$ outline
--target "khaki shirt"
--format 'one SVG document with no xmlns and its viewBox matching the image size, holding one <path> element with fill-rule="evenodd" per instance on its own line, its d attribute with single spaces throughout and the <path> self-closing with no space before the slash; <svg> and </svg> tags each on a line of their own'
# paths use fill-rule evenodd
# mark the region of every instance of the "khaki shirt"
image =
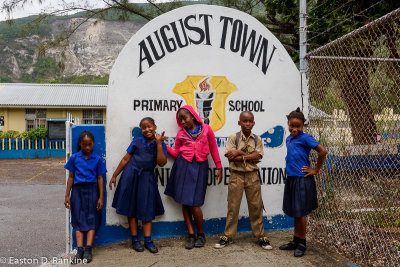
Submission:
<svg viewBox="0 0 400 267">
<path fill-rule="evenodd" d="M 225 154 L 232 150 L 241 150 L 249 154 L 250 154 L 256 151 L 262 156 L 264 155 L 263 147 L 261 138 L 258 135 L 257 146 L 256 148 L 254 139 L 255 137 L 253 133 L 249 136 L 247 140 L 242 131 L 240 136 L 237 149 L 235 144 L 236 138 L 236 133 L 229 136 L 226 146 Z M 259 166 L 255 165 L 260 161 L 252 161 L 254 162 L 247 161 L 245 166 L 244 162 L 230 162 L 230 166 L 231 170 L 246 172 L 257 170 Z"/>
</svg>

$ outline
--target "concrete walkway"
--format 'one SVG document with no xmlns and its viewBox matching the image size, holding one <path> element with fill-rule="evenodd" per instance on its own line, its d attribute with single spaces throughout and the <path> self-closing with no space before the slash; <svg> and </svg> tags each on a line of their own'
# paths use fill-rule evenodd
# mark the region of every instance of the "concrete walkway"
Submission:
<svg viewBox="0 0 400 267">
<path fill-rule="evenodd" d="M 155 241 L 160 250 L 158 254 L 152 254 L 146 250 L 140 254 L 131 249 L 131 242 L 127 241 L 117 244 L 105 246 L 99 246 L 94 249 L 94 259 L 91 265 L 98 266 L 166 266 L 210 266 L 229 267 L 233 266 L 244 267 L 250 266 L 254 267 L 259 266 L 322 266 L 326 267 L 335 266 L 347 266 L 351 265 L 345 259 L 326 249 L 310 242 L 305 256 L 301 258 L 295 258 L 292 251 L 281 251 L 278 249 L 279 245 L 288 241 L 292 234 L 292 230 L 286 230 L 282 231 L 271 231 L 267 232 L 273 246 L 273 250 L 263 250 L 256 242 L 250 233 L 243 233 L 239 234 L 232 244 L 222 249 L 217 249 L 213 248 L 213 244 L 219 239 L 216 236 L 208 237 L 206 246 L 203 248 L 195 248 L 187 251 L 184 247 L 185 238 L 170 238 L 160 239 Z"/>
</svg>

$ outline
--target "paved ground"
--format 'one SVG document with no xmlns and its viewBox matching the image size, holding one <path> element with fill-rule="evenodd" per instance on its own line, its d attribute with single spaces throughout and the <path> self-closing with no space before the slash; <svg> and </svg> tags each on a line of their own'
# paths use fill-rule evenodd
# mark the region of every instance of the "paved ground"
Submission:
<svg viewBox="0 0 400 267">
<path fill-rule="evenodd" d="M 6 185 L 15 184 L 22 185 L 31 184 L 54 185 L 56 184 L 61 185 L 65 185 L 65 172 L 63 167 L 65 163 L 65 158 L 48 158 L 46 159 L 0 159 L 1 172 L 0 173 L 0 185 Z"/>
<path fill-rule="evenodd" d="M 287 230 L 283 231 L 271 231 L 267 233 L 274 246 L 274 250 L 266 251 L 259 247 L 250 233 L 241 233 L 234 241 L 234 243 L 223 249 L 215 249 L 211 246 L 217 241 L 217 236 L 207 237 L 207 245 L 203 248 L 196 248 L 191 250 L 187 250 L 183 247 L 184 243 L 184 238 L 167 238 L 154 241 L 160 248 L 159 253 L 154 255 L 146 251 L 139 254 L 130 248 L 131 242 L 127 241 L 117 244 L 106 246 L 98 246 L 94 251 L 94 256 L 93 265 L 100 266 L 110 266 L 114 265 L 123 266 L 196 266 L 211 266 L 226 267 L 236 266 L 245 267 L 250 266 L 254 267 L 259 266 L 322 266 L 326 267 L 341 266 L 348 266 L 350 265 L 346 260 L 327 250 L 316 245 L 310 244 L 306 256 L 299 258 L 293 257 L 293 251 L 280 251 L 277 247 L 288 240 L 292 234 L 292 230 Z"/>
<path fill-rule="evenodd" d="M 65 173 L 63 169 L 63 158 L 55 158 L 51 159 L 36 159 L 0 160 L 1 171 L 0 174 L 0 238 L 1 242 L 0 251 L 0 257 L 6 257 L 9 261 L 13 257 L 16 259 L 41 259 L 41 257 L 50 257 L 62 255 L 65 250 L 65 209 L 63 205 L 65 193 Z M 0 258 L 0 266 L 8 266 L 4 264 L 4 259 Z"/>
<path fill-rule="evenodd" d="M 62 262 L 65 257 L 65 210 L 63 205 L 65 190 L 65 173 L 63 167 L 64 158 L 45 159 L 0 160 L 1 171 L 0 176 L 0 239 L 2 243 L 0 247 L 0 266 L 12 266 L 3 262 L 12 260 L 15 265 L 39 265 L 47 259 L 55 266 L 66 266 Z M 184 238 L 167 238 L 155 240 L 161 251 L 155 255 L 148 252 L 138 253 L 131 249 L 129 241 L 106 246 L 99 246 L 94 248 L 94 261 L 89 265 L 94 266 L 219 266 L 322 266 L 349 266 L 348 262 L 343 258 L 323 247 L 309 241 L 307 255 L 302 258 L 294 258 L 292 252 L 280 251 L 277 247 L 288 240 L 292 234 L 291 230 L 271 231 L 267 233 L 274 247 L 273 251 L 266 251 L 257 246 L 250 233 L 241 233 L 233 244 L 221 250 L 217 250 L 211 247 L 217 240 L 217 236 L 207 237 L 207 246 L 199 249 L 187 250 L 183 248 Z"/>
</svg>

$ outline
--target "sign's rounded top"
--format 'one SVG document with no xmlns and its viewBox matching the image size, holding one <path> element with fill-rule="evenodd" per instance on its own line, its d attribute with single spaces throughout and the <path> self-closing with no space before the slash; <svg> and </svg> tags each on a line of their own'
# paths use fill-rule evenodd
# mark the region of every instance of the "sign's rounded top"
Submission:
<svg viewBox="0 0 400 267">
<path fill-rule="evenodd" d="M 162 59 L 175 53 L 184 48 L 192 48 L 198 46 L 205 48 L 218 47 L 226 53 L 234 53 L 246 59 L 251 62 L 261 70 L 266 76 L 271 60 L 277 60 L 291 63 L 287 67 L 297 70 L 285 48 L 275 36 L 261 23 L 251 15 L 235 9 L 213 5 L 196 4 L 175 9 L 159 16 L 150 21 L 141 28 L 128 42 L 118 57 L 114 66 L 120 61 L 129 60 L 133 59 L 127 57 L 127 53 L 130 54 L 134 48 L 140 48 L 140 62 L 136 71 L 138 76 L 142 75 Z"/>
</svg>

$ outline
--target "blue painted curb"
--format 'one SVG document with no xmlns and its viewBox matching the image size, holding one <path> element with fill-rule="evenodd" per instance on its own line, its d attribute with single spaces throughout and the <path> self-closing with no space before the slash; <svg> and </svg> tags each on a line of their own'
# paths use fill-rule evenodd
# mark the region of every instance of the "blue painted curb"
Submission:
<svg viewBox="0 0 400 267">
<path fill-rule="evenodd" d="M 105 245 L 118 242 L 129 239 L 131 237 L 129 229 L 122 226 L 109 226 L 105 225 L 105 218 L 103 215 L 102 219 L 102 223 L 98 230 L 96 231 L 95 238 L 93 245 Z M 187 230 L 184 221 L 176 221 L 174 222 L 153 222 L 152 227 L 152 239 L 156 239 L 177 236 L 187 236 Z M 294 219 L 284 215 L 276 215 L 269 220 L 264 216 L 264 230 L 281 230 L 294 228 Z M 216 219 L 212 219 L 204 220 L 205 235 L 222 234 L 225 228 L 226 218 L 220 218 Z M 238 232 L 251 232 L 249 217 L 242 217 L 238 223 Z M 143 235 L 142 228 L 139 226 L 138 232 L 141 239 L 143 239 Z M 73 247 L 76 248 L 75 232 L 73 232 Z M 103 214 L 105 213 L 103 208 Z"/>
</svg>

